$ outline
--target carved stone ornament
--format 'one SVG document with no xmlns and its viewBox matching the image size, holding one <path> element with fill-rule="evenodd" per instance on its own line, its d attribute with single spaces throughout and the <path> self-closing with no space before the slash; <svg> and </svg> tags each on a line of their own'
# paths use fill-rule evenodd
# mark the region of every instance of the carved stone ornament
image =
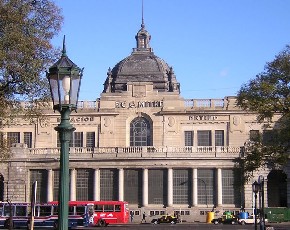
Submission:
<svg viewBox="0 0 290 230">
<path fill-rule="evenodd" d="M 175 125 L 175 121 L 176 122 L 174 117 L 168 117 L 168 126 L 172 127 L 173 126 Z"/>
<path fill-rule="evenodd" d="M 241 120 L 240 116 L 234 116 L 233 119 L 233 124 L 237 126 L 241 124 Z"/>
<path fill-rule="evenodd" d="M 111 119 L 106 117 L 104 119 L 104 125 L 105 127 L 109 127 L 111 124 Z"/>
</svg>

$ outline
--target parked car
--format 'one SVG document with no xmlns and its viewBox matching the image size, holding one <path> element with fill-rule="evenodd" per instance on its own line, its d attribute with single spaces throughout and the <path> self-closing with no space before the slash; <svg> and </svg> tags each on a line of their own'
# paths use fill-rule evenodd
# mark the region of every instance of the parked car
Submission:
<svg viewBox="0 0 290 230">
<path fill-rule="evenodd" d="M 230 212 L 225 212 L 222 217 L 213 219 L 211 222 L 217 225 L 218 224 L 236 224 L 238 223 L 238 219 Z"/>
<path fill-rule="evenodd" d="M 250 215 L 248 218 L 244 219 L 239 219 L 238 222 L 242 225 L 249 224 L 253 224 L 255 223 L 255 219 L 254 215 Z M 260 219 L 258 218 L 257 217 L 257 221 L 258 225 L 260 223 Z M 269 220 L 265 219 L 265 223 L 269 222 L 267 221 Z"/>
<path fill-rule="evenodd" d="M 152 219 L 151 223 L 156 224 L 167 223 L 174 224 L 178 223 L 178 219 L 174 216 L 170 215 L 163 215 L 159 218 Z"/>
<path fill-rule="evenodd" d="M 221 218 L 213 219 L 212 222 L 213 223 L 217 225 L 218 224 L 230 224 L 234 225 L 232 224 L 237 224 L 238 222 L 237 218 L 233 217 L 235 218 L 231 218 L 227 219 Z"/>
</svg>

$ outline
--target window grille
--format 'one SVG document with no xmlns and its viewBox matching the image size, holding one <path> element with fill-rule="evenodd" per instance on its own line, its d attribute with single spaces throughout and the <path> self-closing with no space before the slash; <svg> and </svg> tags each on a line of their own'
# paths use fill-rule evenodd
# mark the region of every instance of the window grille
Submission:
<svg viewBox="0 0 290 230">
<path fill-rule="evenodd" d="M 24 132 L 24 142 L 27 146 L 28 148 L 32 148 L 32 132 Z"/>
<path fill-rule="evenodd" d="M 130 125 L 130 146 L 152 146 L 151 135 L 151 129 L 150 124 L 145 118 L 139 117 L 133 120 Z"/>
<path fill-rule="evenodd" d="M 211 131 L 207 130 L 203 130 L 205 131 L 197 131 L 197 136 L 198 146 L 210 146 L 212 145 L 211 140 Z"/>
<path fill-rule="evenodd" d="M 224 130 L 215 130 L 215 146 L 224 146 Z"/>
<path fill-rule="evenodd" d="M 95 147 L 95 132 L 87 132 L 86 135 L 86 147 L 93 147 L 91 148 Z"/>
<path fill-rule="evenodd" d="M 184 132 L 185 140 L 185 146 L 193 146 L 193 139 L 194 135 L 193 131 L 186 131 Z"/>
</svg>

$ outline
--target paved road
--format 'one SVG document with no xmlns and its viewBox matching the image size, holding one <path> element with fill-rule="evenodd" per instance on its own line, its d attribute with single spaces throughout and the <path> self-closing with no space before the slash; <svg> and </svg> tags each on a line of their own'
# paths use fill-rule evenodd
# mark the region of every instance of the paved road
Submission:
<svg viewBox="0 0 290 230">
<path fill-rule="evenodd" d="M 83 227 L 75 228 L 73 229 L 92 230 L 124 230 L 131 229 L 146 230 L 150 229 L 163 230 L 173 230 L 177 229 L 190 230 L 194 229 L 199 230 L 234 230 L 254 230 L 254 225 L 244 225 L 246 226 L 238 225 L 222 224 L 218 225 L 202 223 L 181 223 L 172 225 L 170 224 L 158 224 L 158 225 L 147 223 L 146 224 L 130 223 L 131 224 L 113 225 L 109 225 L 106 227 L 85 228 Z M 290 230 L 290 222 L 285 222 L 287 223 L 271 223 L 267 225 L 272 227 L 274 228 L 268 230 Z M 42 230 L 45 228 L 35 228 L 35 230 Z M 259 230 L 260 230 L 259 226 L 257 226 Z"/>
<path fill-rule="evenodd" d="M 87 230 L 91 229 L 98 230 L 98 229 L 103 230 L 117 230 L 136 229 L 140 230 L 157 229 L 165 230 L 182 229 L 191 229 L 212 230 L 210 229 L 217 230 L 248 230 L 252 230 L 254 229 L 254 225 L 244 225 L 246 226 L 238 225 L 232 225 L 228 224 L 222 225 L 223 224 L 218 225 L 201 223 L 181 223 L 173 225 L 169 224 L 160 224 L 156 225 L 147 223 L 149 224 L 136 224 L 114 225 L 108 225 L 107 227 L 91 228 L 84 228 Z M 276 224 L 268 224 L 271 226 L 276 230 L 289 230 L 290 228 L 290 223 L 282 223 Z M 77 228 L 80 229 L 85 229 L 83 228 Z M 258 230 L 260 229 L 258 225 Z"/>
</svg>

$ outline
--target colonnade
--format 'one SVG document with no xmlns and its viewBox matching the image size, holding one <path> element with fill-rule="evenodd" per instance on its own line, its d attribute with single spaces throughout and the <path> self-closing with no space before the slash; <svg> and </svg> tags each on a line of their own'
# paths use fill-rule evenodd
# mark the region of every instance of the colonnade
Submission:
<svg viewBox="0 0 290 230">
<path fill-rule="evenodd" d="M 206 184 L 204 180 L 198 178 L 197 168 L 192 168 L 192 201 L 192 206 L 198 206 L 198 181 L 201 181 L 205 187 L 205 191 L 208 189 Z M 216 168 L 215 178 L 216 184 L 216 188 L 217 206 L 223 206 L 222 197 L 223 192 L 222 189 L 222 168 Z M 142 206 L 144 207 L 148 206 L 148 172 L 149 168 L 143 168 L 142 171 Z M 167 205 L 172 208 L 173 205 L 173 168 L 168 168 L 167 171 Z M 93 196 L 94 200 L 100 200 L 100 168 L 94 170 L 94 177 L 93 179 L 94 183 Z M 76 200 L 76 192 L 77 170 L 72 168 L 70 171 L 70 200 Z M 120 168 L 118 171 L 118 199 L 123 202 L 124 199 L 124 169 Z M 52 202 L 53 198 L 53 170 L 49 168 L 48 173 L 47 200 Z"/>
</svg>

